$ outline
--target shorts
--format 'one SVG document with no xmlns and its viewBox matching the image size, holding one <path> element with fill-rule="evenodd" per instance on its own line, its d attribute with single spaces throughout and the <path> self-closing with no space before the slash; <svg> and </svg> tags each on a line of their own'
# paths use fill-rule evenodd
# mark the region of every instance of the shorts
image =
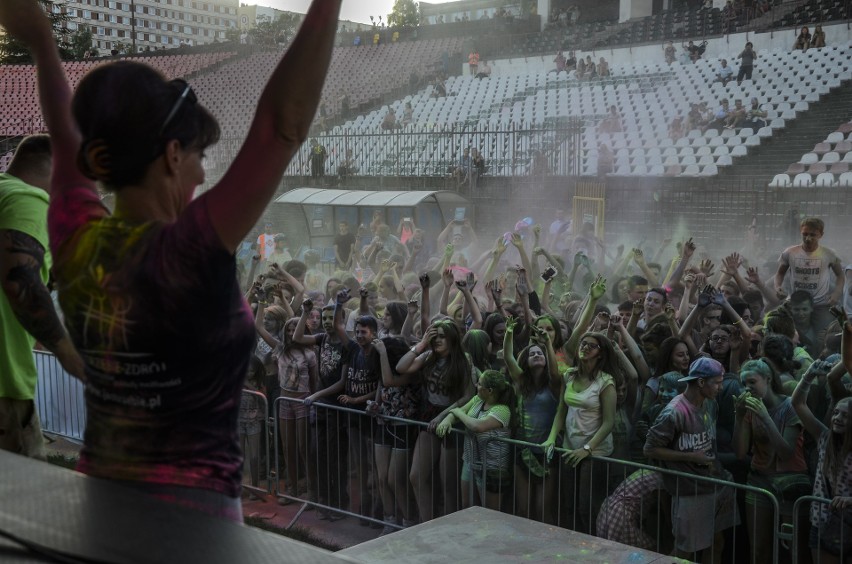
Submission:
<svg viewBox="0 0 852 564">
<path fill-rule="evenodd" d="M 716 490 L 715 493 L 690 496 L 685 495 L 672 497 L 672 524 L 676 549 L 685 552 L 697 552 L 708 548 L 712 546 L 715 533 L 723 531 L 740 523 L 736 502 L 735 490 L 727 486 Z"/>
<path fill-rule="evenodd" d="M 303 401 L 295 401 L 284 399 L 279 402 L 279 419 L 292 420 L 307 418 L 309 415 L 310 407 L 305 405 Z M 299 400 L 303 400 L 309 396 L 310 392 L 287 392 L 282 390 L 279 397 L 284 398 L 289 398 Z"/>
<path fill-rule="evenodd" d="M 45 460 L 44 441 L 37 411 L 33 400 L 22 400 L 7 398 L 0 398 L 0 450 L 4 450 L 39 460 Z"/>
<path fill-rule="evenodd" d="M 418 426 L 407 424 L 377 424 L 374 433 L 374 445 L 379 446 L 387 447 L 400 450 L 408 450 L 413 448 L 420 430 Z"/>
<path fill-rule="evenodd" d="M 484 484 L 483 483 L 483 470 L 480 466 L 474 467 L 466 462 L 462 466 L 461 480 L 467 482 L 474 481 L 480 494 L 484 491 L 490 493 L 505 493 L 511 490 L 512 485 L 511 472 L 504 470 L 486 470 Z"/>
</svg>

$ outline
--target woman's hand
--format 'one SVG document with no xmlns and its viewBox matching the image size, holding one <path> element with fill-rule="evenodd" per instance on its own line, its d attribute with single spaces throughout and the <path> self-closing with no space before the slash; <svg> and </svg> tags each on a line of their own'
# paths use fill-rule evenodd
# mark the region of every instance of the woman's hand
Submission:
<svg viewBox="0 0 852 564">
<path fill-rule="evenodd" d="M 606 292 L 606 280 L 599 274 L 598 274 L 591 285 L 589 289 L 589 293 L 590 297 L 594 300 L 598 300 L 604 296 Z"/>
<path fill-rule="evenodd" d="M 386 348 L 384 342 L 380 339 L 376 338 L 371 343 L 374 350 L 381 356 L 386 356 L 387 354 Z"/>
<path fill-rule="evenodd" d="M 442 282 L 444 283 L 445 287 L 449 288 L 454 285 L 454 277 L 453 273 L 451 269 L 448 268 L 443 271 L 442 276 Z"/>
<path fill-rule="evenodd" d="M 830 505 L 832 510 L 839 511 L 847 508 L 852 507 L 852 497 L 836 496 L 832 500 Z"/>
<path fill-rule="evenodd" d="M 355 405 L 355 399 L 357 399 L 347 395 L 341 395 L 337 397 L 338 402 L 342 405 L 347 406 Z"/>
<path fill-rule="evenodd" d="M 753 396 L 745 397 L 744 404 L 745 408 L 747 409 L 762 420 L 764 424 L 773 424 L 771 417 L 765 405 L 761 399 Z"/>
<path fill-rule="evenodd" d="M 513 232 L 511 237 L 511 241 L 512 245 L 519 249 L 523 247 L 523 241 L 520 234 L 517 232 Z"/>
<path fill-rule="evenodd" d="M 530 290 L 526 275 L 526 270 L 522 267 L 518 266 L 516 269 L 517 277 L 516 290 L 518 294 L 524 296 L 529 294 Z"/>
<path fill-rule="evenodd" d="M 438 437 L 443 438 L 446 436 L 452 427 L 452 426 L 448 418 L 446 418 L 438 424 L 433 428 L 434 421 L 430 422 L 429 429 L 431 432 L 434 428 L 434 432 Z"/>
<path fill-rule="evenodd" d="M 515 327 L 517 323 L 517 320 L 512 316 L 510 316 L 506 318 L 505 327 L 505 332 L 508 333 L 513 333 Z"/>
<path fill-rule="evenodd" d="M 407 306 L 408 314 L 412 316 L 416 315 L 418 313 L 419 309 L 419 303 L 415 300 L 409 300 Z"/>
<path fill-rule="evenodd" d="M 691 238 L 683 244 L 681 254 L 682 258 L 687 260 L 692 257 L 696 249 L 696 245 Z"/>
<path fill-rule="evenodd" d="M 427 350 L 431 349 L 431 342 L 437 335 L 437 330 L 433 324 L 426 331 L 423 335 L 420 342 L 415 347 L 415 354 L 421 354 Z"/>
<path fill-rule="evenodd" d="M 419 276 L 419 280 L 421 287 L 422 291 L 428 291 L 428 290 L 430 286 L 430 278 L 428 274 L 429 273 L 423 273 Z"/>
<path fill-rule="evenodd" d="M 572 467 L 576 467 L 581 461 L 590 456 L 590 453 L 586 449 L 580 448 L 582 449 L 571 450 L 567 451 L 562 457 L 564 461 L 572 466 Z"/>
<path fill-rule="evenodd" d="M 301 305 L 301 311 L 303 315 L 307 315 L 312 311 L 313 307 L 313 301 L 309 298 L 303 301 Z"/>
<path fill-rule="evenodd" d="M 349 302 L 350 298 L 350 292 L 348 288 L 345 287 L 337 293 L 336 298 L 336 302 L 338 306 L 342 306 Z"/>
</svg>

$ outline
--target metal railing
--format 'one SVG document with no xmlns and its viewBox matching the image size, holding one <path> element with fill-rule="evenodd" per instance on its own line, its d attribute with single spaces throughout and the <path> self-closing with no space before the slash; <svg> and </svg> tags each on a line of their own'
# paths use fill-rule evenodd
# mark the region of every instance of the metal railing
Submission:
<svg viewBox="0 0 852 564">
<path fill-rule="evenodd" d="M 243 390 L 259 399 L 263 415 L 261 440 L 265 442 L 267 487 L 243 483 L 245 489 L 259 493 L 265 492 L 301 505 L 288 526 L 294 525 L 306 509 L 316 509 L 335 519 L 344 516 L 359 518 L 363 523 L 394 530 L 407 526 L 398 515 L 408 513 L 404 520 L 416 523 L 423 512 L 417 501 L 430 504 L 429 514 L 437 516 L 477 503 L 477 497 L 488 498 L 488 493 L 497 493 L 498 505 L 493 509 L 598 536 L 660 553 L 670 552 L 675 538 L 668 511 L 670 493 L 661 484 L 662 476 L 689 481 L 685 486 L 678 481 L 673 498 L 696 495 L 701 484 L 716 506 L 722 497 L 741 498 L 747 493 L 763 500 L 769 509 L 772 530 L 771 563 L 777 563 L 788 548 L 795 564 L 804 550 L 802 539 L 807 522 L 798 518 L 805 502 L 827 503 L 831 500 L 807 496 L 795 500 L 791 515 L 770 491 L 713 477 L 697 476 L 635 461 L 596 456 L 583 460 L 588 469 L 573 471 L 560 461 L 548 470 L 553 473 L 541 479 L 519 463 L 522 449 L 538 449 L 539 445 L 508 438 L 489 438 L 482 449 L 471 448 L 472 458 L 484 453 L 481 460 L 468 460 L 472 472 L 482 472 L 478 481 L 474 474 L 462 480 L 464 443 L 475 436 L 461 429 L 453 429 L 442 442 L 431 434 L 422 434 L 431 446 L 428 472 L 413 468 L 413 449 L 428 423 L 393 417 L 368 415 L 359 409 L 317 402 L 308 406 L 299 398 L 280 397 L 273 401 L 272 445 L 270 440 L 267 397 L 257 391 Z M 52 354 L 35 350 L 39 379 L 36 402 L 45 432 L 81 441 L 85 425 L 84 386 L 65 372 Z M 725 554 L 733 561 L 757 562 L 755 548 L 746 534 L 731 525 Z M 509 449 L 507 481 L 490 480 L 488 446 L 493 442 L 505 443 Z M 386 445 L 384 454 L 373 443 L 380 425 L 390 425 L 397 434 L 407 428 L 409 432 L 400 444 Z M 283 427 L 279 411 L 285 403 L 301 413 L 302 425 Z M 379 471 L 376 456 L 394 453 L 403 459 L 404 468 Z M 645 484 L 646 491 L 637 493 L 630 480 L 656 480 L 660 482 Z M 287 434 L 305 432 L 300 452 L 295 456 L 286 449 L 299 447 L 299 438 Z M 732 516 L 719 513 L 714 518 L 724 518 L 733 525 Z M 436 459 L 441 454 L 447 456 L 442 469 Z M 557 447 L 554 459 L 569 451 Z M 393 492 L 385 481 L 397 487 Z"/>
<path fill-rule="evenodd" d="M 84 394 L 84 385 L 66 372 L 52 353 L 44 351 L 33 351 L 38 374 L 35 399 L 36 408 L 40 418 L 43 431 L 75 441 L 82 441 L 86 423 L 86 410 Z"/>
<path fill-rule="evenodd" d="M 838 531 L 839 539 L 823 539 L 823 531 L 819 530 L 817 534 L 812 536 L 816 536 L 816 546 L 811 546 L 815 559 L 807 555 L 802 559 L 801 554 L 809 548 L 800 546 L 802 535 L 798 533 L 798 524 L 803 522 L 799 517 L 803 505 L 810 507 L 814 504 L 828 505 L 828 511 L 832 512 L 831 504 L 832 500 L 815 496 L 803 496 L 796 500 L 793 509 L 794 522 L 792 540 L 793 564 L 805 563 L 812 561 L 816 564 L 822 564 L 823 559 L 829 562 L 848 562 L 852 555 L 852 510 L 846 509 L 845 513 L 840 513 L 842 521 Z"/>
</svg>

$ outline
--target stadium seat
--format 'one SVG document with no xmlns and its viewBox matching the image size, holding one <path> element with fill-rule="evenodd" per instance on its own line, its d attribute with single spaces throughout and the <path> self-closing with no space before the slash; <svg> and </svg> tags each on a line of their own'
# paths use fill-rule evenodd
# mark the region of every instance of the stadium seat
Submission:
<svg viewBox="0 0 852 564">
<path fill-rule="evenodd" d="M 793 181 L 793 187 L 809 187 L 813 184 L 811 175 L 806 173 L 800 173 L 802 174 L 797 174 Z"/>
<path fill-rule="evenodd" d="M 838 185 L 846 187 L 852 187 L 852 172 L 847 172 L 842 174 L 841 174 L 838 180 Z"/>
<path fill-rule="evenodd" d="M 774 187 L 790 187 L 791 183 L 790 177 L 786 174 L 777 174 L 770 183 L 769 186 Z"/>
<path fill-rule="evenodd" d="M 814 185 L 820 187 L 831 187 L 835 185 L 835 178 L 833 174 L 825 172 L 827 173 L 822 173 L 817 176 L 815 182 L 814 180 Z"/>
</svg>

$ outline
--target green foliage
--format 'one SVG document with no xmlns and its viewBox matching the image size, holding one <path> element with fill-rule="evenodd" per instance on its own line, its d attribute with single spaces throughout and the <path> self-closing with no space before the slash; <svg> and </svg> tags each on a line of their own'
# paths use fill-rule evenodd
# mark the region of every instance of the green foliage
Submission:
<svg viewBox="0 0 852 564">
<path fill-rule="evenodd" d="M 288 45 L 295 35 L 299 24 L 299 19 L 297 15 L 288 13 L 283 13 L 275 21 L 263 21 L 256 23 L 258 24 L 247 32 L 255 45 L 263 47 L 275 47 L 280 44 Z"/>
<path fill-rule="evenodd" d="M 74 60 L 83 60 L 86 54 L 92 47 L 92 40 L 93 36 L 89 27 L 81 25 L 77 30 L 70 35 L 69 45 L 69 49 L 71 56 Z"/>
<path fill-rule="evenodd" d="M 69 59 L 73 56 L 68 42 L 70 35 L 67 24 L 70 19 L 68 15 L 60 10 L 64 5 L 53 0 L 38 0 L 43 7 L 54 30 L 54 36 L 62 59 Z M 21 42 L 7 34 L 1 34 L 0 39 L 0 64 L 25 64 L 33 62 L 29 51 Z M 53 12 L 56 6 L 57 11 Z"/>
<path fill-rule="evenodd" d="M 413 0 L 396 0 L 391 13 L 387 18 L 388 24 L 392 27 L 415 27 L 419 25 L 421 20 L 419 4 Z"/>
</svg>

